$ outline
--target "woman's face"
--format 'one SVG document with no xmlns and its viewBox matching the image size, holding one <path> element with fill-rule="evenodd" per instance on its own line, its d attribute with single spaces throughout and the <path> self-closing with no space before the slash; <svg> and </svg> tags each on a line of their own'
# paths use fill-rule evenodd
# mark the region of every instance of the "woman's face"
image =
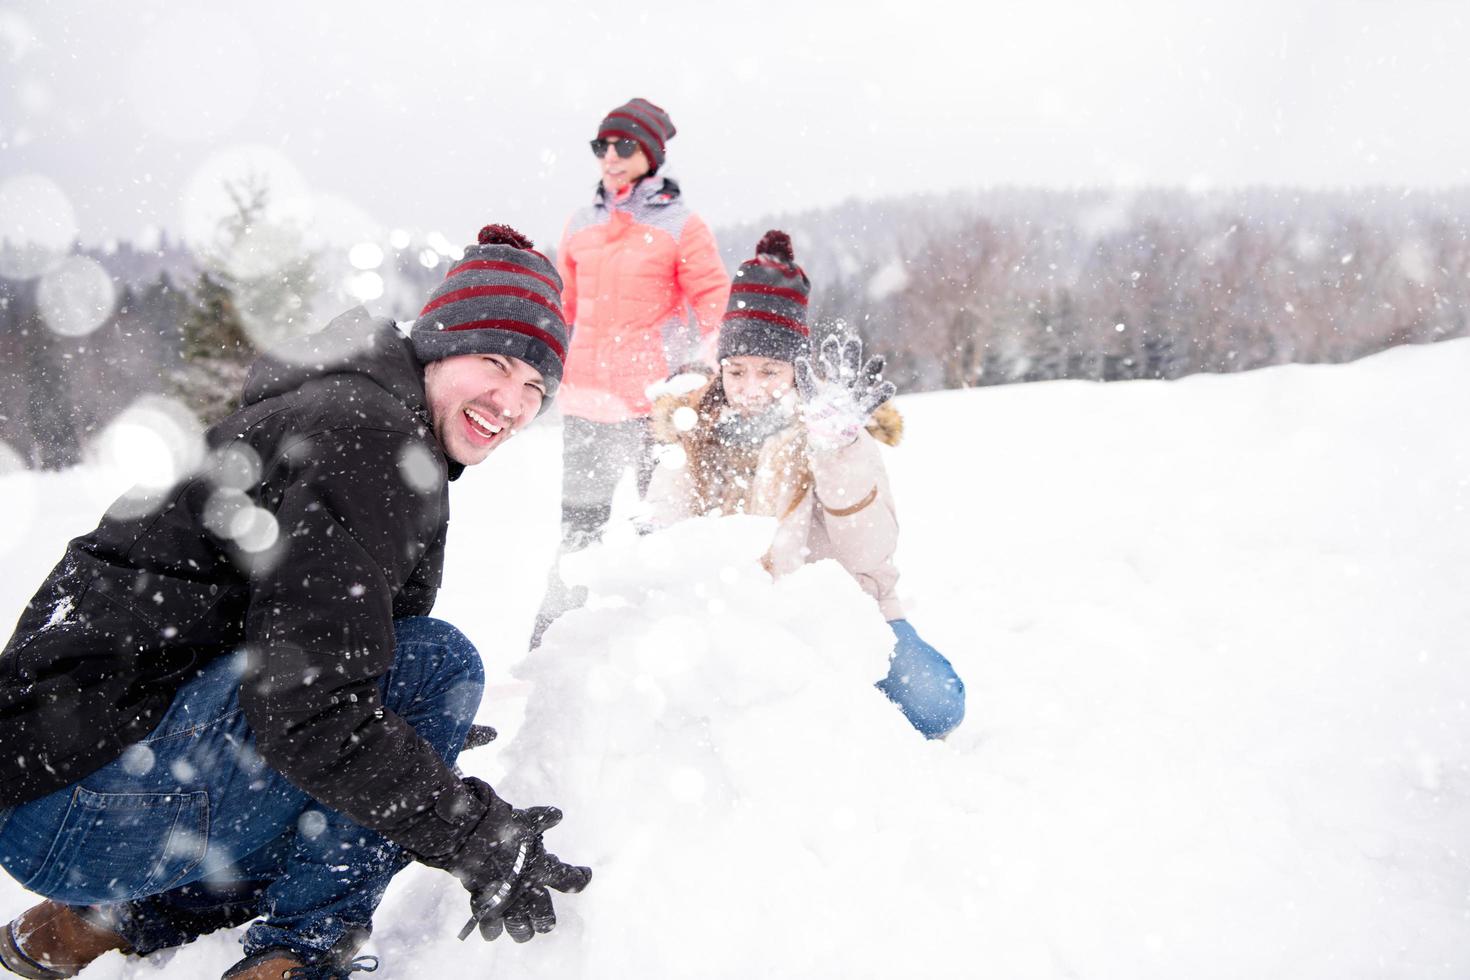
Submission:
<svg viewBox="0 0 1470 980">
<path fill-rule="evenodd" d="M 741 412 L 761 412 L 793 389 L 794 383 L 794 366 L 789 362 L 761 356 L 738 356 L 722 359 L 721 372 L 726 401 Z"/>
<path fill-rule="evenodd" d="M 637 145 L 631 141 L 612 140 L 606 146 L 605 151 L 598 160 L 603 186 L 608 193 L 616 194 L 628 185 L 646 175 L 651 168 L 648 158 Z M 635 147 L 631 156 L 625 158 L 619 154 L 617 144 L 621 142 L 625 147 L 630 143 Z"/>
</svg>

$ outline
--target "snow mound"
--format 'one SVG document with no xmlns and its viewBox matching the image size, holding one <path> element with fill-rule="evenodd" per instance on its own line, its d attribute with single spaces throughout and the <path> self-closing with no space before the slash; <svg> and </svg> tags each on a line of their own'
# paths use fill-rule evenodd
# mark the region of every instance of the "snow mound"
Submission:
<svg viewBox="0 0 1470 980">
<path fill-rule="evenodd" d="M 952 755 L 922 739 L 872 684 L 884 675 L 894 639 L 873 603 L 837 564 L 823 561 L 774 583 L 757 561 L 775 523 L 759 517 L 692 520 L 645 538 L 590 550 L 568 565 L 567 577 L 590 587 L 588 606 L 559 620 L 517 673 L 534 684 L 524 724 L 506 752 L 509 775 L 500 788 L 516 803 L 555 802 L 568 816 L 551 843 L 563 856 L 596 867 L 593 887 L 561 904 L 580 920 L 581 951 L 517 964 L 526 976 L 743 976 L 776 962 L 787 976 L 815 976 L 864 942 L 882 908 L 901 901 L 923 932 L 961 927 L 962 908 L 891 888 L 916 875 L 948 895 L 966 873 L 946 852 L 960 826 L 953 802 Z M 873 950 L 886 972 L 914 965 L 912 950 Z M 627 937 L 650 933 L 678 936 L 676 943 L 628 942 Z M 687 962 L 690 947 L 712 951 L 696 968 Z M 926 822 L 935 833 L 914 834 Z"/>
</svg>

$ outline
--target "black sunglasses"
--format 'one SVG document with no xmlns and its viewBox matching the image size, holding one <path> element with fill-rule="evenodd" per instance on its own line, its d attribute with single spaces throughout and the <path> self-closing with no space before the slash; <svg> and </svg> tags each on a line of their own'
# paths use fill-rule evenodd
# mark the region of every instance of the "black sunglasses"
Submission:
<svg viewBox="0 0 1470 980">
<path fill-rule="evenodd" d="M 596 157 L 600 158 L 604 157 L 609 147 L 614 148 L 618 156 L 625 159 L 630 158 L 640 149 L 635 140 L 624 138 L 611 141 L 599 138 L 590 141 L 592 151 Z"/>
</svg>

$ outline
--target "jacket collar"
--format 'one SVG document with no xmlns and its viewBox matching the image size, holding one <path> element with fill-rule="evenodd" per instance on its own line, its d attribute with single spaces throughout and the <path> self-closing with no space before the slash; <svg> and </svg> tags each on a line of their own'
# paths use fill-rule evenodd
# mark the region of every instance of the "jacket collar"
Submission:
<svg viewBox="0 0 1470 980">
<path fill-rule="evenodd" d="M 606 190 L 600 181 L 597 185 L 594 197 L 594 207 L 610 210 L 617 209 L 631 210 L 643 206 L 666 206 L 677 200 L 681 195 L 680 185 L 672 178 L 656 175 L 643 178 L 635 185 L 631 194 L 619 204 L 610 203 Z"/>
</svg>

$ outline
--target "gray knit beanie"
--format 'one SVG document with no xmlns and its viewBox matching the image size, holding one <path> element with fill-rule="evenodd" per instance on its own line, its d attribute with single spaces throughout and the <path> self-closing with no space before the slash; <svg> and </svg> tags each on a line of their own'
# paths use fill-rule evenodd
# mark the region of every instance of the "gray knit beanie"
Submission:
<svg viewBox="0 0 1470 980">
<path fill-rule="evenodd" d="M 761 356 L 791 362 L 809 351 L 810 332 L 806 322 L 810 282 L 804 271 L 795 264 L 791 241 L 787 233 L 772 229 L 764 235 L 757 246 L 755 258 L 742 263 L 735 275 L 719 336 L 718 357 Z"/>
<path fill-rule="evenodd" d="M 550 260 L 532 248 L 533 243 L 506 225 L 488 225 L 479 232 L 478 243 L 467 248 L 463 258 L 452 265 L 443 282 L 432 292 L 411 331 L 410 338 L 416 355 L 423 363 L 464 354 L 499 354 L 520 359 L 540 371 L 547 389 L 541 411 L 550 406 L 561 381 L 569 335 L 560 304 L 562 282 Z"/>
</svg>

